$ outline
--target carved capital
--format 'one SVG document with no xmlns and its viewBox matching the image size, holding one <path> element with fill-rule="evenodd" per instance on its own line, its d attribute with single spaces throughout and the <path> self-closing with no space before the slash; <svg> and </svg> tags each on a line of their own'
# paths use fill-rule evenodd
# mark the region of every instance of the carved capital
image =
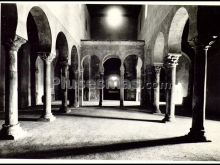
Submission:
<svg viewBox="0 0 220 165">
<path fill-rule="evenodd" d="M 55 57 L 56 55 L 51 53 L 45 52 L 37 52 L 37 53 L 40 57 L 41 59 L 47 63 L 51 63 Z"/>
<path fill-rule="evenodd" d="M 153 64 L 154 72 L 158 74 L 159 72 L 160 74 L 160 71 L 163 65 L 163 63 L 155 63 Z"/>
<path fill-rule="evenodd" d="M 188 41 L 189 45 L 193 48 L 195 48 L 200 47 L 204 49 L 208 49 L 214 44 L 218 37 L 219 36 L 205 36 L 201 37 L 195 36 L 195 37 Z"/>
<path fill-rule="evenodd" d="M 219 36 L 212 36 L 208 43 L 205 47 L 204 49 L 207 50 L 215 43 L 218 37 Z"/>
<path fill-rule="evenodd" d="M 14 39 L 9 39 L 5 44 L 6 48 L 10 50 L 11 51 L 16 51 L 17 52 L 21 46 L 22 45 L 27 42 L 26 41 L 24 38 L 23 38 L 17 35 L 16 35 Z"/>
<path fill-rule="evenodd" d="M 104 75 L 104 67 L 102 66 L 98 69 L 100 70 L 100 74 L 103 73 Z"/>
<path fill-rule="evenodd" d="M 203 47 L 204 45 L 204 43 L 197 37 L 199 36 L 196 36 L 194 37 L 188 41 L 189 45 L 193 48 L 198 47 Z"/>
<path fill-rule="evenodd" d="M 101 71 L 100 74 L 102 76 L 104 76 L 104 71 Z"/>
<path fill-rule="evenodd" d="M 157 74 L 159 74 L 161 69 L 161 66 L 154 66 L 154 72 Z"/>
<path fill-rule="evenodd" d="M 181 55 L 182 54 L 170 53 L 165 57 L 165 65 L 169 67 L 171 66 L 175 66 L 178 65 L 178 61 Z"/>
<path fill-rule="evenodd" d="M 125 69 L 122 65 L 120 68 L 120 72 L 123 73 L 125 72 Z"/>
</svg>

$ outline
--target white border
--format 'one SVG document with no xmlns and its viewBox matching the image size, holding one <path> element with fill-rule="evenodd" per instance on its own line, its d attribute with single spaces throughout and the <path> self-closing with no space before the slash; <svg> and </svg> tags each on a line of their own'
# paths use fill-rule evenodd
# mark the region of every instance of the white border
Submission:
<svg viewBox="0 0 220 165">
<path fill-rule="evenodd" d="M 12 163 L 17 164 L 52 164 L 50 163 L 57 164 L 61 164 L 59 163 L 65 164 L 69 164 L 74 163 L 81 164 L 85 163 L 94 164 L 102 164 L 106 163 L 117 164 L 125 164 L 123 163 L 130 164 L 136 163 L 141 164 L 174 164 L 172 163 L 179 164 L 190 164 L 188 163 L 197 164 L 208 164 L 206 163 L 215 164 L 219 164 L 220 162 L 220 161 L 157 161 L 129 160 L 84 160 L 70 159 L 72 160 L 64 159 L 1 159 L 0 157 L 0 164 L 8 164 Z M 202 1 L 179 1 L 181 2 L 175 1 L 134 1 L 86 1 L 36 1 L 0 1 L 0 3 L 52 3 L 60 3 L 87 4 L 121 4 L 142 5 L 199 5 L 220 6 L 220 1 L 210 1 L 206 2 Z"/>
</svg>

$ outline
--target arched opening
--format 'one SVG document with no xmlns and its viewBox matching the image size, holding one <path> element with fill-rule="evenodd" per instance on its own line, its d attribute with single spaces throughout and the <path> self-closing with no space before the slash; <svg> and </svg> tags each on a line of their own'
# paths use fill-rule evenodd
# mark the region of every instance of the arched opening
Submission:
<svg viewBox="0 0 220 165">
<path fill-rule="evenodd" d="M 67 40 L 63 32 L 59 32 L 57 36 L 56 43 L 56 56 L 53 62 L 54 66 L 54 79 L 56 79 L 60 81 L 60 83 L 58 84 L 54 84 L 54 90 L 55 98 L 54 96 L 55 101 L 61 101 L 63 96 L 63 89 L 65 73 L 64 74 L 65 70 L 63 68 L 68 62 L 68 45 Z"/>
<path fill-rule="evenodd" d="M 72 106 L 74 106 L 74 103 L 76 107 L 78 105 L 76 105 L 79 101 L 79 97 L 78 99 L 79 92 L 77 84 L 78 83 L 79 75 L 79 61 L 77 49 L 75 46 L 73 46 L 71 52 L 71 65 L 69 69 L 69 77 L 71 89 L 69 89 L 68 96 L 70 103 L 69 105 Z"/>
<path fill-rule="evenodd" d="M 169 33 L 168 44 L 168 53 L 178 53 L 182 55 L 178 60 L 178 64 L 176 68 L 176 79 L 175 102 L 177 106 L 177 113 L 181 113 L 183 111 L 181 110 L 187 111 L 191 109 L 192 101 L 192 96 L 193 74 L 193 70 L 192 68 L 194 52 L 190 46 L 188 42 L 189 30 L 189 16 L 187 11 L 184 7 L 180 7 L 182 8 L 178 9 L 172 21 Z"/>
<path fill-rule="evenodd" d="M 1 37 L 2 43 L 9 41 L 10 39 L 13 40 L 16 34 L 17 23 L 18 21 L 17 8 L 16 4 L 8 4 L 4 3 L 2 4 L 1 5 Z"/>
<path fill-rule="evenodd" d="M 22 75 L 20 76 L 18 76 L 18 108 L 21 109 L 31 105 L 31 101 L 30 96 L 31 98 L 31 75 L 30 77 L 31 71 L 30 73 L 31 69 L 30 52 L 29 45 L 30 44 L 26 43 L 19 49 L 18 54 L 18 75 Z"/>
<path fill-rule="evenodd" d="M 84 104 L 89 105 L 91 104 L 94 105 L 98 104 L 99 98 L 99 90 L 96 85 L 98 78 L 99 80 L 100 74 L 100 59 L 95 55 L 89 55 L 84 57 L 82 62 L 83 74 L 83 79 L 85 83 L 85 87 L 83 90 L 83 98 Z"/>
<path fill-rule="evenodd" d="M 121 60 L 118 58 L 110 58 L 105 61 L 103 67 L 104 65 L 104 78 L 105 86 L 103 95 L 103 99 L 106 100 L 120 100 L 120 74 Z"/>
<path fill-rule="evenodd" d="M 140 85 L 141 75 L 142 62 L 141 58 L 136 55 L 130 55 L 126 57 L 124 61 L 125 74 L 124 75 L 124 80 L 128 81 L 129 85 L 124 90 L 124 100 L 127 101 L 132 105 L 140 105 L 141 87 Z"/>
<path fill-rule="evenodd" d="M 181 53 L 181 44 L 183 31 L 187 21 L 189 17 L 187 10 L 183 7 L 180 7 L 176 12 L 172 20 L 169 32 L 168 41 L 168 52 L 171 53 Z"/>
<path fill-rule="evenodd" d="M 162 32 L 159 32 L 156 39 L 154 47 L 153 56 L 153 58 L 154 62 L 159 63 L 163 62 L 164 56 L 164 43 L 165 41 L 164 36 Z"/>
<path fill-rule="evenodd" d="M 28 15 L 27 22 L 27 27 L 28 39 L 31 43 L 31 48 L 37 52 L 51 52 L 52 38 L 51 31 L 48 19 L 44 11 L 39 7 L 35 6 L 30 11 Z"/>
<path fill-rule="evenodd" d="M 31 89 L 31 105 L 33 106 L 43 102 L 42 101 L 40 97 L 41 97 L 38 89 L 41 88 L 43 89 L 43 83 L 38 84 L 38 80 L 43 82 L 43 73 L 45 72 L 38 72 L 40 67 L 43 71 L 43 61 L 40 61 L 42 60 L 38 58 L 38 53 L 45 52 L 50 53 L 51 51 L 52 39 L 51 31 L 48 19 L 44 11 L 39 7 L 36 6 L 32 8 L 29 12 L 26 24 L 27 27 L 28 41 L 29 46 L 27 48 L 29 53 L 30 63 L 30 67 L 31 71 L 30 73 L 31 85 L 30 83 Z M 38 66 L 39 60 L 42 65 L 42 66 Z M 24 75 L 18 75 L 21 77 Z"/>
<path fill-rule="evenodd" d="M 39 57 L 37 57 L 35 65 L 35 86 L 36 94 L 35 92 L 36 101 L 36 105 L 39 105 L 43 104 L 42 99 L 43 94 L 44 96 L 44 64 L 43 60 Z"/>
</svg>

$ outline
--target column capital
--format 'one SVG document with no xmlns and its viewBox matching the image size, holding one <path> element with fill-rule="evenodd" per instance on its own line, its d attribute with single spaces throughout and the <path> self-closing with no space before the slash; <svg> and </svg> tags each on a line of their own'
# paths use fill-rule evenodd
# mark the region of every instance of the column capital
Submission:
<svg viewBox="0 0 220 165">
<path fill-rule="evenodd" d="M 202 40 L 198 38 L 200 37 L 196 36 L 194 37 L 188 41 L 189 45 L 193 48 L 198 47 L 203 47 L 204 45 L 205 44 L 201 41 Z"/>
<path fill-rule="evenodd" d="M 23 45 L 25 43 L 27 42 L 25 41 L 28 41 L 23 38 L 17 35 L 16 35 L 14 39 L 10 39 L 3 45 L 5 45 L 7 49 L 15 51 L 18 51 L 22 44 Z"/>
<path fill-rule="evenodd" d="M 217 40 L 218 36 L 202 36 L 198 37 L 200 36 L 195 36 L 195 37 L 188 41 L 189 45 L 193 48 L 195 49 L 196 48 L 200 47 L 205 50 L 210 48 L 215 42 Z"/>
<path fill-rule="evenodd" d="M 162 67 L 163 67 L 163 63 L 153 63 L 154 71 L 157 73 L 159 73 Z"/>
<path fill-rule="evenodd" d="M 123 65 L 120 67 L 120 71 L 123 72 L 125 71 L 125 69 Z"/>
<path fill-rule="evenodd" d="M 170 67 L 178 65 L 178 61 L 181 56 L 181 54 L 179 53 L 168 53 L 168 54 L 165 58 L 165 65 L 167 65 L 168 67 L 172 66 Z"/>
<path fill-rule="evenodd" d="M 101 65 L 99 69 L 100 71 L 99 70 L 100 74 L 103 73 L 104 75 L 104 67 L 102 66 Z"/>
<path fill-rule="evenodd" d="M 55 57 L 57 55 L 52 53 L 46 52 L 37 52 L 37 53 L 43 61 L 48 62 L 46 63 L 51 63 Z"/>
</svg>

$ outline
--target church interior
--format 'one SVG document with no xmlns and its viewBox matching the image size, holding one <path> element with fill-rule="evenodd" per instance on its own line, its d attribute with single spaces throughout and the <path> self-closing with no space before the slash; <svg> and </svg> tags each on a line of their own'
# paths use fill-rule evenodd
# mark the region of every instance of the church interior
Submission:
<svg viewBox="0 0 220 165">
<path fill-rule="evenodd" d="M 18 2 L 14 3 L 1 3 L 0 103 L 0 159 L 60 159 L 83 160 L 113 160 L 178 161 L 220 161 L 220 122 L 220 73 L 217 68 L 220 69 L 218 53 L 220 53 L 220 24 L 218 20 L 220 16 L 220 5 L 165 5 L 141 3 L 135 4 L 104 4 L 59 2 L 55 3 L 26 2 Z"/>
</svg>

